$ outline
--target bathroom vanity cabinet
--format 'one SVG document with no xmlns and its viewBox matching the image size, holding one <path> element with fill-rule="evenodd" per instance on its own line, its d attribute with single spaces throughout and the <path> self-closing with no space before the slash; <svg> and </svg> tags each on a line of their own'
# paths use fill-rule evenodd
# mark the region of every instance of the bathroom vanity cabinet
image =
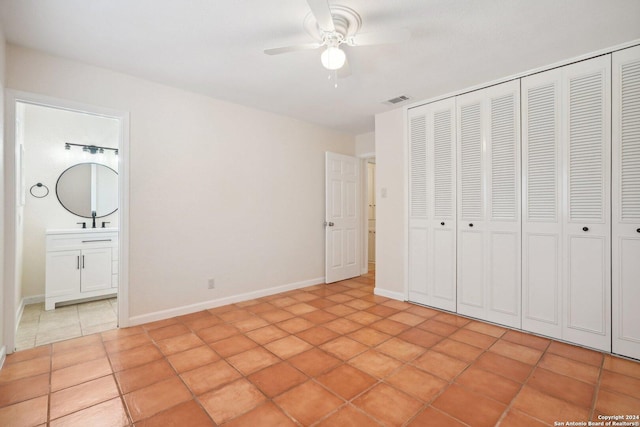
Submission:
<svg viewBox="0 0 640 427">
<path fill-rule="evenodd" d="M 111 228 L 80 230 L 48 230 L 46 234 L 46 271 L 45 310 L 55 309 L 55 303 L 105 296 L 116 295 L 118 285 L 118 230 Z"/>
</svg>

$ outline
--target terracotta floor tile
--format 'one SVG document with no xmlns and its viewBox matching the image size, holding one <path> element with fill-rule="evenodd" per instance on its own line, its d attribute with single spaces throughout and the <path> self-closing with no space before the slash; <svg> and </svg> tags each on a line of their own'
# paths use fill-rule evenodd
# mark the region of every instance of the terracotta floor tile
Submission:
<svg viewBox="0 0 640 427">
<path fill-rule="evenodd" d="M 349 365 L 341 365 L 331 371 L 317 377 L 317 381 L 324 385 L 338 395 L 347 400 L 349 400 L 369 388 L 377 382 L 377 380 L 364 372 Z"/>
<path fill-rule="evenodd" d="M 315 426 L 320 427 L 368 427 L 383 426 L 378 421 L 374 420 L 365 414 L 365 413 L 351 405 L 345 405 Z"/>
<path fill-rule="evenodd" d="M 603 414 L 614 414 L 637 415 L 640 409 L 640 400 L 629 396 L 623 395 L 603 389 L 600 389 L 598 393 L 595 409 Z"/>
<path fill-rule="evenodd" d="M 69 366 L 100 358 L 106 356 L 106 352 L 103 344 L 101 343 L 84 346 L 80 351 L 74 349 L 64 352 L 57 352 L 52 355 L 52 370 L 60 369 Z"/>
<path fill-rule="evenodd" d="M 296 317 L 277 323 L 278 327 L 292 334 L 297 333 L 315 326 L 314 323 L 303 318 Z"/>
<path fill-rule="evenodd" d="M 298 316 L 300 316 L 306 313 L 309 313 L 317 310 L 317 308 L 303 302 L 299 302 L 301 303 L 291 305 L 284 308 L 285 310 L 290 312 Z"/>
<path fill-rule="evenodd" d="M 112 353 L 119 352 L 137 347 L 151 343 L 151 338 L 145 333 L 115 338 L 111 340 L 104 343 L 104 346 L 108 353 Z"/>
<path fill-rule="evenodd" d="M 502 420 L 499 426 L 504 427 L 544 427 L 548 425 L 538 420 L 531 417 L 526 414 L 514 409 L 511 409 Z"/>
<path fill-rule="evenodd" d="M 204 345 L 204 343 L 198 336 L 193 333 L 188 333 L 186 334 L 180 335 L 158 341 L 156 343 L 161 352 L 166 356 L 200 346 Z"/>
<path fill-rule="evenodd" d="M 113 329 L 108 331 L 101 332 L 100 334 L 102 338 L 103 342 L 111 341 L 111 340 L 144 333 L 146 331 L 140 326 L 133 326 L 135 327 L 130 327 Z"/>
<path fill-rule="evenodd" d="M 400 367 L 403 363 L 396 359 L 383 354 L 375 350 L 370 350 L 350 360 L 349 364 L 372 375 L 377 378 L 384 378 Z"/>
<path fill-rule="evenodd" d="M 497 338 L 501 337 L 507 330 L 506 328 L 479 321 L 471 321 L 464 326 L 464 327 L 473 331 L 493 336 Z"/>
<path fill-rule="evenodd" d="M 380 383 L 353 401 L 354 406 L 362 409 L 377 419 L 389 425 L 402 425 L 415 415 L 422 407 L 422 403 L 416 399 L 401 391 L 384 383 Z"/>
<path fill-rule="evenodd" d="M 417 367 L 425 371 L 435 375 L 445 380 L 449 381 L 461 373 L 468 365 L 467 363 L 438 352 L 432 351 L 428 351 L 413 361 L 412 364 Z"/>
<path fill-rule="evenodd" d="M 344 317 L 347 319 L 356 322 L 362 325 L 369 325 L 373 323 L 382 319 L 382 317 L 363 311 L 359 311 L 348 315 Z"/>
<path fill-rule="evenodd" d="M 456 378 L 455 382 L 468 389 L 507 405 L 508 405 L 520 390 L 522 386 L 522 384 L 491 372 L 483 370 L 472 365 Z"/>
<path fill-rule="evenodd" d="M 274 310 L 266 311 L 258 313 L 258 316 L 271 323 L 275 323 L 290 319 L 295 317 L 295 315 L 287 311 L 280 309 L 276 309 Z"/>
<path fill-rule="evenodd" d="M 295 336 L 291 335 L 269 343 L 264 346 L 264 347 L 282 359 L 287 359 L 293 356 L 308 350 L 312 348 L 312 345 L 301 339 Z"/>
<path fill-rule="evenodd" d="M 431 347 L 437 343 L 442 340 L 442 337 L 419 328 L 411 328 L 399 334 L 398 337 L 404 340 L 427 349 Z"/>
<path fill-rule="evenodd" d="M 285 414 L 271 402 L 266 403 L 261 405 L 239 417 L 234 419 L 226 424 L 225 427 L 244 427 L 249 426 L 272 427 L 296 427 L 297 425 Z"/>
<path fill-rule="evenodd" d="M 164 358 L 129 369 L 118 372 L 114 375 L 117 381 L 123 394 L 129 393 L 160 381 L 167 379 L 176 375 L 174 371 Z"/>
<path fill-rule="evenodd" d="M 330 313 L 340 317 L 349 315 L 350 314 L 355 313 L 357 310 L 351 307 L 347 306 L 343 304 L 337 304 L 332 306 L 324 308 L 324 310 Z"/>
<path fill-rule="evenodd" d="M 572 359 L 569 359 L 547 352 L 540 361 L 539 367 L 583 381 L 594 385 L 597 382 L 600 371 L 601 370 L 597 367 L 579 362 Z"/>
<path fill-rule="evenodd" d="M 40 358 L 45 356 L 49 356 L 52 354 L 51 345 L 44 345 L 25 350 L 23 350 L 6 355 L 5 366 L 15 363 L 33 359 Z"/>
<path fill-rule="evenodd" d="M 159 328 L 148 331 L 148 334 L 153 340 L 158 341 L 176 336 L 185 334 L 190 332 L 188 328 L 182 324 L 178 323 L 179 324 L 175 324 Z"/>
<path fill-rule="evenodd" d="M 338 294 L 334 294 L 326 297 L 326 299 L 339 303 L 343 303 L 351 300 L 355 298 L 352 296 L 341 293 Z"/>
<path fill-rule="evenodd" d="M 270 398 L 274 397 L 286 391 L 295 386 L 304 382 L 309 378 L 304 374 L 285 362 L 281 362 L 249 375 L 247 378 Z"/>
<path fill-rule="evenodd" d="M 187 327 L 193 331 L 197 331 L 213 326 L 223 323 L 222 319 L 215 315 L 209 314 L 209 316 L 196 319 L 185 322 L 184 323 Z"/>
<path fill-rule="evenodd" d="M 463 328 L 458 330 L 454 333 L 449 336 L 449 338 L 457 341 L 477 347 L 485 350 L 492 346 L 496 342 L 497 338 L 470 330 Z"/>
<path fill-rule="evenodd" d="M 135 424 L 138 427 L 167 427 L 171 426 L 200 427 L 213 427 L 215 424 L 203 408 L 193 400 L 179 404 Z"/>
<path fill-rule="evenodd" d="M 307 303 L 319 309 L 323 309 L 327 307 L 331 307 L 337 304 L 334 301 L 328 300 L 325 298 L 318 298 L 314 300 Z"/>
<path fill-rule="evenodd" d="M 7 426 L 34 426 L 46 423 L 47 421 L 47 409 L 49 398 L 49 396 L 42 396 L 29 400 L 20 402 L 6 407 L 0 408 L 0 425 Z"/>
<path fill-rule="evenodd" d="M 10 382 L 0 386 L 0 407 L 6 406 L 31 399 L 48 394 L 50 378 L 48 373 L 29 377 Z"/>
<path fill-rule="evenodd" d="M 413 305 L 405 311 L 408 313 L 416 314 L 424 319 L 429 319 L 442 312 L 439 310 L 427 307 L 417 305 Z"/>
<path fill-rule="evenodd" d="M 410 303 L 402 301 L 394 300 L 395 299 L 390 299 L 382 303 L 382 305 L 393 308 L 400 311 L 405 310 L 414 306 Z"/>
<path fill-rule="evenodd" d="M 315 310 L 315 311 L 303 314 L 301 317 L 317 325 L 329 322 L 337 318 L 338 317 L 330 313 L 323 310 Z"/>
<path fill-rule="evenodd" d="M 119 393 L 116 383 L 112 375 L 110 375 L 51 393 L 50 402 L 50 419 L 52 420 L 89 407 L 102 402 L 118 397 Z"/>
<path fill-rule="evenodd" d="M 342 363 L 341 360 L 323 351 L 316 348 L 297 355 L 289 359 L 288 362 L 307 375 L 313 377 L 325 372 Z"/>
<path fill-rule="evenodd" d="M 159 359 L 163 357 L 162 353 L 152 344 L 148 344 L 116 353 L 108 354 L 114 371 L 119 371 L 141 365 Z"/>
<path fill-rule="evenodd" d="M 351 320 L 344 318 L 340 318 L 324 324 L 323 326 L 334 331 L 339 334 L 347 334 L 363 327 L 361 324 Z"/>
<path fill-rule="evenodd" d="M 238 309 L 216 315 L 225 322 L 232 323 L 249 319 L 253 318 L 256 315 L 248 310 Z"/>
<path fill-rule="evenodd" d="M 390 307 L 378 304 L 365 310 L 366 312 L 386 318 L 398 312 L 399 311 L 395 309 Z"/>
<path fill-rule="evenodd" d="M 317 346 L 329 341 L 339 336 L 339 334 L 331 330 L 321 326 L 317 326 L 308 329 L 304 331 L 297 333 L 296 336 L 308 342 L 313 345 Z"/>
<path fill-rule="evenodd" d="M 312 381 L 308 381 L 275 398 L 273 401 L 287 413 L 303 425 L 310 425 L 319 420 L 343 404 L 344 401 Z"/>
<path fill-rule="evenodd" d="M 54 354 L 60 352 L 65 352 L 82 348 L 89 345 L 102 344 L 102 340 L 100 334 L 94 334 L 52 343 L 52 351 Z"/>
<path fill-rule="evenodd" d="M 390 335 L 397 335 L 406 330 L 412 327 L 408 325 L 385 318 L 381 320 L 370 324 L 370 327 Z"/>
<path fill-rule="evenodd" d="M 502 376 L 508 379 L 522 383 L 528 378 L 533 368 L 532 366 L 491 352 L 486 352 L 478 358 L 478 359 L 474 364 L 474 366 L 482 369 Z"/>
<path fill-rule="evenodd" d="M 224 360 L 220 360 L 213 363 L 181 374 L 180 376 L 194 394 L 199 395 L 217 388 L 236 380 L 241 377 L 240 373 Z"/>
<path fill-rule="evenodd" d="M 291 295 L 291 297 L 299 301 L 306 302 L 314 300 L 319 298 L 317 296 L 305 291 L 303 291 L 297 293 L 293 295 Z"/>
<path fill-rule="evenodd" d="M 448 313 L 440 313 L 435 316 L 432 319 L 439 322 L 446 323 L 453 326 L 458 328 L 466 325 L 470 323 L 470 320 L 460 316 L 454 314 Z"/>
<path fill-rule="evenodd" d="M 147 323 L 143 325 L 141 325 L 145 331 L 149 331 L 157 329 L 176 324 L 179 321 L 175 318 L 167 318 L 169 319 L 165 319 L 153 322 Z"/>
<path fill-rule="evenodd" d="M 0 385 L 13 381 L 49 372 L 51 364 L 51 360 L 50 356 L 43 356 L 35 358 L 8 364 L 0 370 Z"/>
<path fill-rule="evenodd" d="M 389 319 L 395 321 L 405 324 L 409 326 L 415 326 L 425 321 L 425 318 L 414 314 L 403 311 L 390 316 L 389 315 Z"/>
<path fill-rule="evenodd" d="M 566 401 L 548 395 L 525 385 L 521 392 L 517 395 L 512 404 L 514 408 L 542 421 L 551 424 L 559 420 L 566 420 L 587 421 L 589 414 L 589 410 L 585 408 L 581 408 Z"/>
<path fill-rule="evenodd" d="M 416 326 L 420 329 L 442 336 L 448 336 L 452 334 L 459 329 L 459 328 L 450 324 L 438 321 L 434 319 L 430 319 Z"/>
<path fill-rule="evenodd" d="M 376 350 L 383 353 L 405 362 L 410 361 L 414 359 L 426 351 L 424 347 L 419 346 L 397 338 L 393 338 L 375 347 Z"/>
<path fill-rule="evenodd" d="M 74 365 L 69 366 L 65 368 L 54 371 L 51 375 L 51 390 L 56 391 L 91 380 L 111 374 L 112 370 L 107 357 L 102 358 Z"/>
<path fill-rule="evenodd" d="M 176 377 L 172 377 L 124 395 L 124 399 L 132 419 L 135 422 L 148 418 L 160 412 L 187 401 L 191 399 L 192 395 L 180 379 Z"/>
<path fill-rule="evenodd" d="M 430 374 L 409 365 L 406 365 L 385 379 L 385 382 L 425 402 L 430 402 L 436 396 L 446 387 L 448 386 L 448 382 Z"/>
<path fill-rule="evenodd" d="M 479 355 L 483 353 L 483 350 L 477 347 L 454 340 L 450 339 L 444 339 L 431 347 L 431 350 L 436 351 L 466 362 L 471 362 L 476 359 Z"/>
<path fill-rule="evenodd" d="M 210 344 L 210 347 L 214 350 L 221 356 L 225 358 L 242 352 L 248 350 L 257 346 L 257 344 L 252 340 L 243 335 L 236 335 Z"/>
<path fill-rule="evenodd" d="M 270 325 L 246 332 L 246 336 L 250 338 L 254 341 L 258 343 L 263 345 L 281 338 L 285 337 L 289 335 L 289 333 L 273 325 Z M 212 347 L 216 347 L 212 345 Z"/>
<path fill-rule="evenodd" d="M 220 324 L 205 328 L 201 329 L 195 332 L 204 342 L 209 343 L 215 342 L 232 336 L 238 334 L 239 330 L 231 325 L 224 324 Z"/>
<path fill-rule="evenodd" d="M 280 359 L 262 347 L 260 347 L 251 349 L 228 358 L 227 361 L 242 373 L 242 374 L 247 375 L 274 364 L 280 362 Z"/>
<path fill-rule="evenodd" d="M 490 351 L 515 360 L 532 365 L 535 365 L 539 360 L 543 353 L 542 351 L 529 347 L 513 343 L 509 341 L 502 340 L 498 340 L 494 345 L 489 348 Z"/>
<path fill-rule="evenodd" d="M 521 345 L 533 348 L 541 351 L 545 351 L 548 347 L 552 340 L 545 338 L 541 337 L 527 333 L 522 332 L 513 330 L 508 330 L 501 338 L 501 339 L 515 343 Z"/>
<path fill-rule="evenodd" d="M 265 400 L 265 397 L 255 386 L 245 379 L 240 379 L 218 389 L 202 395 L 198 398 L 204 408 L 217 424 L 221 424 L 239 416 L 251 410 Z"/>
<path fill-rule="evenodd" d="M 637 399 L 640 399 L 640 379 L 621 374 L 603 369 L 600 380 L 600 387 L 620 394 L 624 394 Z"/>
<path fill-rule="evenodd" d="M 341 336 L 320 346 L 321 349 L 343 360 L 347 360 L 367 350 L 368 347 L 356 341 L 344 336 Z"/>
<path fill-rule="evenodd" d="M 453 384 L 432 403 L 434 407 L 462 421 L 475 426 L 494 426 L 497 422 L 505 409 L 506 405 L 487 398 L 481 394 L 473 392 L 459 385 Z"/>
<path fill-rule="evenodd" d="M 176 320 L 181 323 L 185 323 L 185 324 L 191 321 L 197 320 L 205 318 L 210 318 L 214 316 L 210 313 L 210 312 L 206 310 L 196 312 L 174 317 Z"/>
<path fill-rule="evenodd" d="M 344 305 L 348 306 L 357 310 L 364 310 L 371 307 L 375 305 L 375 303 L 370 302 L 362 300 L 363 299 L 355 299 L 348 301 L 344 302 Z"/>
<path fill-rule="evenodd" d="M 270 303 L 279 308 L 286 307 L 297 303 L 298 301 L 293 298 L 287 296 L 283 297 L 282 297 L 271 300 Z"/>
<path fill-rule="evenodd" d="M 569 402 L 577 406 L 587 408 L 591 407 L 596 389 L 595 385 L 585 383 L 576 379 L 552 372 L 542 368 L 536 368 L 531 376 L 527 381 L 527 385 L 549 395 Z"/>
<path fill-rule="evenodd" d="M 428 407 L 411 421 L 406 427 L 465 427 L 468 426 L 437 409 L 431 407 Z"/>
<path fill-rule="evenodd" d="M 221 358 L 208 346 L 204 345 L 204 346 L 197 347 L 178 353 L 171 355 L 167 359 L 178 373 L 185 372 L 215 362 Z"/>
<path fill-rule="evenodd" d="M 391 338 L 392 336 L 372 328 L 366 327 L 349 334 L 348 336 L 366 345 L 371 346 L 375 346 Z"/>
<path fill-rule="evenodd" d="M 74 426 L 78 427 L 93 426 L 91 427 L 105 426 L 120 427 L 129 426 L 130 422 L 124 407 L 121 398 L 117 397 L 112 399 L 87 408 L 63 417 L 51 421 L 50 427 L 70 427 Z"/>
<path fill-rule="evenodd" d="M 626 375 L 636 378 L 640 379 L 640 363 L 615 356 L 611 355 L 605 355 L 605 358 L 603 366 L 604 369 Z"/>
<path fill-rule="evenodd" d="M 246 307 L 246 310 L 256 314 L 277 309 L 277 307 L 267 302 L 258 302 L 260 303 L 250 306 Z"/>
<path fill-rule="evenodd" d="M 547 351 L 551 353 L 600 368 L 602 366 L 604 354 L 600 352 L 569 344 L 556 341 L 550 343 Z"/>
</svg>

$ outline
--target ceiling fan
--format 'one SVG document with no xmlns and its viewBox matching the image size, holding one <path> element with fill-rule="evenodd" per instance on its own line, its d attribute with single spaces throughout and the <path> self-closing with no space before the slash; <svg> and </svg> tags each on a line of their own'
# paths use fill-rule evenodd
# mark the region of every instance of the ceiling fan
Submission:
<svg viewBox="0 0 640 427">
<path fill-rule="evenodd" d="M 305 30 L 316 42 L 276 48 L 267 49 L 263 52 L 268 55 L 275 55 L 297 51 L 324 48 L 321 57 L 322 65 L 329 70 L 337 70 L 345 67 L 346 53 L 339 47 L 344 44 L 354 47 L 387 43 L 396 43 L 405 41 L 410 38 L 410 32 L 405 29 L 367 33 L 358 33 L 362 23 L 360 15 L 354 10 L 348 7 L 339 5 L 329 5 L 327 0 L 306 0 L 312 12 L 306 16 L 303 24 Z"/>
</svg>

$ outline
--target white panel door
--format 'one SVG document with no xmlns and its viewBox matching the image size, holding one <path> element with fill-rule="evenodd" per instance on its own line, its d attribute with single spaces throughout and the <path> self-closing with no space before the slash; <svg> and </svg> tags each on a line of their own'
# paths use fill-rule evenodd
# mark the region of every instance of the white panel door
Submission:
<svg viewBox="0 0 640 427">
<path fill-rule="evenodd" d="M 83 249 L 80 257 L 81 275 L 81 279 L 80 292 L 87 292 L 105 289 L 110 289 L 112 286 L 112 247 L 105 248 Z"/>
<path fill-rule="evenodd" d="M 520 80 L 515 80 L 486 89 L 488 123 L 486 127 L 486 199 L 487 203 L 486 240 L 486 291 L 487 304 L 486 320 L 514 327 L 521 328 L 521 259 L 520 178 L 521 174 L 520 161 Z"/>
<path fill-rule="evenodd" d="M 607 351 L 611 351 L 611 268 L 610 227 L 611 96 L 610 55 L 600 57 L 568 66 L 563 68 L 563 109 L 564 163 L 566 196 L 564 202 L 565 209 L 564 248 L 566 263 L 564 270 L 564 316 L 563 339 Z"/>
<path fill-rule="evenodd" d="M 612 186 L 612 305 L 613 311 L 612 338 L 612 352 L 640 359 L 640 311 L 638 305 L 640 301 L 640 46 L 613 53 L 612 81 L 613 89 L 612 97 L 613 125 L 612 156 L 613 163 Z"/>
<path fill-rule="evenodd" d="M 359 210 L 358 202 L 359 198 L 359 162 L 357 158 L 339 154 L 327 152 L 325 160 L 325 193 L 326 198 L 325 207 L 325 283 L 331 283 L 353 277 L 358 276 L 360 271 L 359 260 L 360 251 L 358 233 L 360 229 Z"/>
<path fill-rule="evenodd" d="M 443 309 L 456 311 L 456 255 L 455 212 L 455 99 L 451 98 L 409 110 L 410 166 L 409 270 L 409 300 Z"/>
<path fill-rule="evenodd" d="M 486 315 L 486 297 L 485 292 L 486 272 L 485 268 L 487 256 L 485 247 L 486 219 L 486 209 L 485 136 L 485 129 L 487 125 L 485 90 L 480 90 L 456 97 L 457 111 L 457 190 L 458 219 L 457 230 L 458 234 L 457 249 L 457 311 L 462 314 L 484 319 Z"/>
<path fill-rule="evenodd" d="M 562 176 L 561 103 L 562 69 L 556 69 L 521 79 L 522 113 L 522 201 L 523 208 L 522 231 L 522 329 L 560 339 L 562 335 L 562 324 L 561 313 L 563 258 L 562 242 L 563 218 L 561 210 L 563 197 Z"/>
</svg>

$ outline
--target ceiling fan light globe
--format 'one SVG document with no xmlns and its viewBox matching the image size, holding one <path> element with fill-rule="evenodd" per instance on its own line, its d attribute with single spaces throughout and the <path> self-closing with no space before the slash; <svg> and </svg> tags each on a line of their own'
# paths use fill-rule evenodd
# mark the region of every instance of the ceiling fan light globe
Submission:
<svg viewBox="0 0 640 427">
<path fill-rule="evenodd" d="M 338 47 L 333 46 L 329 46 L 321 55 L 321 60 L 322 64 L 326 69 L 331 70 L 337 70 L 343 67 L 346 60 L 346 56 L 343 50 Z"/>
</svg>

